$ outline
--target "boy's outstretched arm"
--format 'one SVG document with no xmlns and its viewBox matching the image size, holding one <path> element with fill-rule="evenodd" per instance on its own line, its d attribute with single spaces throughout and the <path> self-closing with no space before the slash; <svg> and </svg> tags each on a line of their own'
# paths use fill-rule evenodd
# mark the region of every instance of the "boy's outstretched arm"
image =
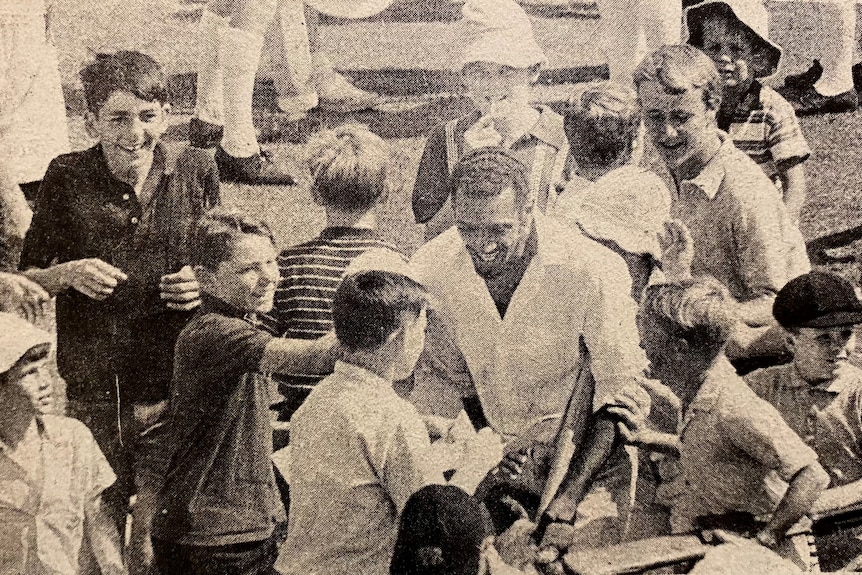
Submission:
<svg viewBox="0 0 862 575">
<path fill-rule="evenodd" d="M 103 575 L 126 575 L 127 571 L 123 561 L 121 539 L 116 524 L 105 509 L 101 492 L 85 504 L 85 534 L 101 571 Z"/>
<path fill-rule="evenodd" d="M 829 476 L 818 462 L 813 462 L 799 470 L 790 481 L 785 495 L 776 509 L 771 520 L 756 536 L 758 541 L 769 548 L 774 547 L 789 529 L 804 516 L 809 513 L 820 495 L 829 483 Z"/>
<path fill-rule="evenodd" d="M 260 366 L 260 371 L 264 373 L 276 373 L 287 374 L 292 373 L 325 374 L 332 373 L 336 361 L 341 357 L 341 348 L 333 331 L 315 340 L 309 340 L 274 338 L 266 345 Z"/>
<path fill-rule="evenodd" d="M 779 162 L 778 169 L 778 174 L 782 184 L 784 202 L 787 208 L 788 214 L 794 224 L 799 221 L 800 213 L 806 198 L 807 190 L 806 177 L 803 163 L 798 163 L 788 166 L 784 166 Z"/>
</svg>

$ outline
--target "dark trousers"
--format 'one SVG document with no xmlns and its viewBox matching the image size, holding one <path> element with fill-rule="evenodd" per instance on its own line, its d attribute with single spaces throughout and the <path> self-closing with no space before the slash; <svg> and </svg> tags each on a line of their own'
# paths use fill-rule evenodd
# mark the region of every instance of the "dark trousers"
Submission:
<svg viewBox="0 0 862 575">
<path fill-rule="evenodd" d="M 247 543 L 219 546 L 198 546 L 177 544 L 153 538 L 153 546 L 155 563 L 161 575 L 277 575 L 274 566 L 278 553 L 276 536 L 272 536 L 268 540 Z"/>
</svg>

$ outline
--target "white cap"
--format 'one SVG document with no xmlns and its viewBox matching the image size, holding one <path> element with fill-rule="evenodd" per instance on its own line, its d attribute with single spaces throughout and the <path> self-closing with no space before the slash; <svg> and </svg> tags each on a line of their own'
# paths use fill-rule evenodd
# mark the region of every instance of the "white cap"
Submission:
<svg viewBox="0 0 862 575">
<path fill-rule="evenodd" d="M 37 327 L 23 319 L 13 314 L 0 312 L 0 373 L 5 373 L 10 369 L 30 350 L 37 346 L 50 343 L 52 339 L 51 334 Z"/>
<path fill-rule="evenodd" d="M 469 43 L 463 51 L 460 63 L 461 67 L 473 62 L 491 62 L 517 68 L 528 68 L 534 65 L 547 63 L 547 58 L 535 39 L 530 19 L 519 4 L 513 0 L 467 0 L 462 9 L 464 20 L 472 33 Z"/>
<path fill-rule="evenodd" d="M 398 252 L 391 249 L 381 247 L 368 250 L 352 260 L 346 269 L 344 275 L 345 277 L 349 275 L 366 271 L 381 271 L 403 275 L 419 283 L 422 283 L 418 275 L 406 260 L 404 256 Z"/>
</svg>

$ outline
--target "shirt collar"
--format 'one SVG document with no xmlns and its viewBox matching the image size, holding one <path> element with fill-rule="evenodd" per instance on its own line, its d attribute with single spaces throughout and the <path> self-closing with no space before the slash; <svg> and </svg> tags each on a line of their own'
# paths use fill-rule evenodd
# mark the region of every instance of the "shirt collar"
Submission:
<svg viewBox="0 0 862 575">
<path fill-rule="evenodd" d="M 165 146 L 162 142 L 157 142 L 154 149 L 154 156 L 151 170 L 160 170 L 164 176 L 172 175 L 175 166 L 168 162 L 168 155 Z M 103 177 L 115 184 L 125 186 L 129 185 L 117 179 L 110 170 L 105 157 L 101 142 L 91 149 L 95 156 L 95 162 L 97 171 Z"/>
<path fill-rule="evenodd" d="M 843 370 L 839 369 L 836 377 L 832 379 L 813 386 L 803 378 L 794 365 L 789 370 L 790 376 L 784 383 L 784 387 L 792 389 L 803 389 L 813 391 L 824 392 L 832 394 L 839 394 L 851 384 L 853 380 L 852 374 L 848 374 L 849 370 Z"/>
<path fill-rule="evenodd" d="M 44 441 L 50 441 L 52 437 L 50 429 L 54 425 L 44 418 L 36 414 L 35 418 L 38 432 L 41 440 Z M 0 440 L 0 452 L 8 453 L 13 449 L 1 439 Z"/>
<path fill-rule="evenodd" d="M 731 140 L 725 132 L 718 131 L 718 135 L 722 143 L 719 149 L 697 176 L 693 178 L 682 181 L 679 186 L 681 191 L 685 189 L 692 189 L 698 190 L 707 196 L 710 200 L 714 199 L 726 175 L 726 164 L 724 160 L 725 156 L 733 150 L 733 144 Z"/>
<path fill-rule="evenodd" d="M 227 302 L 207 293 L 201 293 L 201 303 L 198 314 L 211 313 L 217 313 L 229 317 L 245 320 L 257 328 L 274 335 L 275 331 L 274 327 L 275 321 L 271 316 L 264 314 L 247 312 L 240 309 Z"/>
<path fill-rule="evenodd" d="M 383 387 L 388 389 L 392 389 L 392 382 L 388 381 L 377 374 L 357 365 L 340 360 L 336 362 L 333 373 L 350 380 L 360 382 L 364 385 L 377 386 Z"/>
<path fill-rule="evenodd" d="M 375 229 L 354 227 L 327 227 L 319 234 L 319 238 L 323 240 L 350 239 L 379 239 L 379 234 Z"/>
</svg>

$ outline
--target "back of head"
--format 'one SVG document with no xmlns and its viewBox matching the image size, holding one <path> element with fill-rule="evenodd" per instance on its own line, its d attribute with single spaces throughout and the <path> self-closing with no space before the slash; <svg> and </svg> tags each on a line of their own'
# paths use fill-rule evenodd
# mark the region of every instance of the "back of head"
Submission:
<svg viewBox="0 0 862 575">
<path fill-rule="evenodd" d="M 704 101 L 709 109 L 717 110 L 721 102 L 722 84 L 720 75 L 711 59 L 698 49 L 690 45 L 665 45 L 645 57 L 633 73 L 633 82 L 638 89 L 643 82 L 659 82 L 667 93 L 682 94 L 691 89 L 700 89 L 703 93 Z"/>
<path fill-rule="evenodd" d="M 250 234 L 265 237 L 275 243 L 273 234 L 266 223 L 249 217 L 241 212 L 221 207 L 217 207 L 209 211 L 197 223 L 190 250 L 192 266 L 201 266 L 211 271 L 215 271 L 221 263 L 231 259 L 235 242 L 241 236 Z"/>
<path fill-rule="evenodd" d="M 630 88 L 609 81 L 588 86 L 571 97 L 564 118 L 564 126 L 575 160 L 582 163 L 601 166 L 609 166 L 615 163 L 623 163 L 630 158 L 640 130 L 641 116 L 636 93 Z"/>
<path fill-rule="evenodd" d="M 506 189 L 511 187 L 514 191 L 517 199 L 521 202 L 526 202 L 529 192 L 529 188 L 527 180 L 527 170 L 523 163 L 509 151 L 501 147 L 482 147 L 474 150 L 463 156 L 454 169 L 450 177 L 449 186 L 450 193 L 454 201 L 458 194 L 469 196 L 498 196 Z"/>
<path fill-rule="evenodd" d="M 737 320 L 734 309 L 734 300 L 725 287 L 712 277 L 690 279 L 675 283 L 656 284 L 648 286 L 644 293 L 640 309 L 640 314 L 650 314 L 671 335 L 685 340 L 691 348 L 714 357 L 719 353 L 728 339 Z"/>
<path fill-rule="evenodd" d="M 486 537 L 494 534 L 488 513 L 478 501 L 457 487 L 446 485 L 428 485 L 411 496 L 402 513 L 396 546 L 390 568 L 390 575 L 474 575 L 479 572 L 479 565 L 482 543 Z"/>
<path fill-rule="evenodd" d="M 92 113 L 96 114 L 115 91 L 129 92 L 147 102 L 157 101 L 162 104 L 168 103 L 168 96 L 163 69 L 159 63 L 151 57 L 138 51 L 120 51 L 113 54 L 97 54 L 94 61 L 81 70 L 80 75 L 88 108 Z"/>
<path fill-rule="evenodd" d="M 312 184 L 324 206 L 350 212 L 365 212 L 375 206 L 385 194 L 386 186 L 386 173 L 389 156 L 388 146 L 381 138 L 362 126 L 355 124 L 347 124 L 334 129 L 317 132 L 306 145 L 306 162 L 312 175 Z"/>
<path fill-rule="evenodd" d="M 369 270 L 346 276 L 337 289 L 332 303 L 333 321 L 336 335 L 340 343 L 349 351 L 374 351 L 384 344 L 390 336 L 400 328 L 402 323 L 402 313 L 407 312 L 418 316 L 427 303 L 425 289 L 416 281 L 402 274 L 378 270 Z"/>
</svg>

